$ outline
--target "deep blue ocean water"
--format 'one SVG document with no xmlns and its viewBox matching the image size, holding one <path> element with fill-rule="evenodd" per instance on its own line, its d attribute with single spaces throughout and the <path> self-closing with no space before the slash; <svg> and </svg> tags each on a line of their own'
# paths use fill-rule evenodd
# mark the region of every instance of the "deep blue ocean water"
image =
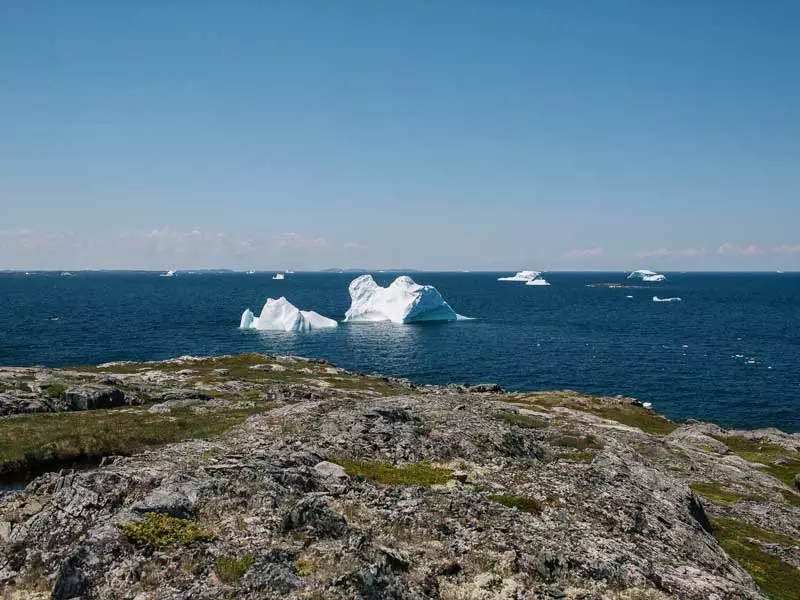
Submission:
<svg viewBox="0 0 800 600">
<path fill-rule="evenodd" d="M 513 390 L 572 389 L 593 393 L 630 395 L 654 403 L 655 409 L 674 418 L 697 418 L 740 427 L 772 426 L 800 432 L 800 274 L 749 274 L 669 273 L 666 283 L 642 284 L 647 289 L 609 289 L 586 287 L 591 282 L 625 281 L 623 273 L 548 273 L 549 288 L 496 281 L 498 273 L 412 273 L 418 283 L 435 285 L 456 311 L 476 320 L 451 323 L 409 325 L 377 324 L 344 324 L 337 329 L 295 334 L 238 330 L 241 312 L 248 307 L 258 314 L 266 298 L 283 295 L 300 308 L 341 320 L 350 303 L 347 288 L 354 274 L 296 273 L 274 282 L 271 274 L 182 274 L 170 279 L 151 273 L 76 273 L 71 278 L 53 274 L 0 273 L 0 364 L 63 366 L 122 360 L 153 360 L 188 354 L 207 355 L 252 351 L 322 357 L 348 369 L 407 377 L 422 383 L 494 382 Z M 681 296 L 682 302 L 654 303 L 655 296 Z M 383 285 L 396 275 L 379 273 L 374 276 Z"/>
</svg>

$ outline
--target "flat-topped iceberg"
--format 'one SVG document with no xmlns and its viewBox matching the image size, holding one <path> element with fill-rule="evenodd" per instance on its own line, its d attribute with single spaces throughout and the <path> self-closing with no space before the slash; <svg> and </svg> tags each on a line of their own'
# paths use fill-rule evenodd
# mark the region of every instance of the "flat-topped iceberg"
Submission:
<svg viewBox="0 0 800 600">
<path fill-rule="evenodd" d="M 654 296 L 652 300 L 655 302 L 677 302 L 682 301 L 682 298 L 678 297 L 660 298 L 658 296 Z"/>
<path fill-rule="evenodd" d="M 535 280 L 541 276 L 541 272 L 537 271 L 529 270 L 518 271 L 515 275 L 508 277 L 502 277 L 498 278 L 498 281 L 521 282 L 526 282 Z"/>
<path fill-rule="evenodd" d="M 528 286 L 549 286 L 550 284 L 549 282 L 544 279 L 540 276 L 536 278 L 531 280 L 526 281 L 525 285 Z"/>
<path fill-rule="evenodd" d="M 424 321 L 453 321 L 467 318 L 456 314 L 434 286 L 426 285 L 418 285 L 409 276 L 400 276 L 385 288 L 378 285 L 371 275 L 362 275 L 351 282 L 349 288 L 351 299 L 351 305 L 346 314 L 345 322 L 364 322 L 389 321 L 400 324 Z"/>
<path fill-rule="evenodd" d="M 276 300 L 269 297 L 259 316 L 255 317 L 251 310 L 247 308 L 241 316 L 240 328 L 249 329 L 296 332 L 322 328 L 333 328 L 338 326 L 337 322 L 312 311 L 301 311 L 289 302 L 284 296 Z"/>
<path fill-rule="evenodd" d="M 666 280 L 666 276 L 649 270 L 637 270 L 632 272 L 628 275 L 628 279 L 639 279 L 645 282 L 660 282 Z"/>
</svg>

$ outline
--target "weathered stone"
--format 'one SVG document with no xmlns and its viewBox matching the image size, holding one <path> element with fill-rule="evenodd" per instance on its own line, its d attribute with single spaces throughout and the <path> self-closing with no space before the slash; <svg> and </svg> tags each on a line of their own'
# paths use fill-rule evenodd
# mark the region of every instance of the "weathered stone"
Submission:
<svg viewBox="0 0 800 600">
<path fill-rule="evenodd" d="M 78 411 L 117 407 L 125 405 L 126 401 L 125 393 L 116 387 L 104 385 L 82 385 L 67 389 L 65 393 L 65 399 L 70 409 Z"/>
<path fill-rule="evenodd" d="M 345 479 L 349 477 L 345 469 L 339 465 L 328 461 L 323 461 L 318 463 L 314 466 L 314 470 L 323 477 L 331 477 L 335 479 Z"/>
</svg>

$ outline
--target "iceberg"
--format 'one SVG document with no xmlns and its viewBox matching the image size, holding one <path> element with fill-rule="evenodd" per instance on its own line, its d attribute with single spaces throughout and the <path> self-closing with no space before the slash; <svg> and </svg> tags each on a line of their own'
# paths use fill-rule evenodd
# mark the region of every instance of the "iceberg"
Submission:
<svg viewBox="0 0 800 600">
<path fill-rule="evenodd" d="M 655 302 L 673 302 L 682 301 L 682 298 L 678 297 L 660 298 L 658 296 L 654 296 L 652 300 Z"/>
<path fill-rule="evenodd" d="M 295 332 L 321 328 L 334 328 L 338 326 L 337 322 L 312 311 L 300 311 L 284 297 L 277 299 L 268 298 L 259 316 L 255 317 L 249 308 L 243 312 L 240 323 L 240 329 L 251 329 Z"/>
<path fill-rule="evenodd" d="M 454 321 L 468 318 L 457 314 L 443 298 L 435 287 L 428 285 L 418 285 L 409 276 L 400 276 L 385 288 L 378 285 L 371 275 L 366 274 L 357 278 L 350 283 L 349 290 L 351 298 L 351 305 L 345 316 L 346 322 L 365 322 L 388 321 L 401 324 L 423 321 Z"/>
<path fill-rule="evenodd" d="M 628 279 L 639 279 L 645 282 L 659 282 L 667 280 L 665 275 L 648 270 L 637 270 L 632 272 L 628 275 Z"/>
<path fill-rule="evenodd" d="M 166 277 L 172 277 L 176 275 L 176 271 L 172 270 L 168 270 L 167 272 L 161 275 L 161 276 Z"/>
<path fill-rule="evenodd" d="M 551 284 L 548 282 L 540 276 L 536 278 L 531 280 L 526 281 L 525 285 L 528 286 L 548 286 Z"/>
<path fill-rule="evenodd" d="M 285 277 L 283 273 L 276 273 L 278 274 L 274 275 L 272 279 L 275 280 L 283 280 Z"/>
<path fill-rule="evenodd" d="M 537 271 L 529 270 L 518 271 L 514 276 L 508 277 L 502 277 L 498 278 L 498 281 L 523 282 L 527 282 L 535 280 L 541 276 L 541 272 Z"/>
</svg>

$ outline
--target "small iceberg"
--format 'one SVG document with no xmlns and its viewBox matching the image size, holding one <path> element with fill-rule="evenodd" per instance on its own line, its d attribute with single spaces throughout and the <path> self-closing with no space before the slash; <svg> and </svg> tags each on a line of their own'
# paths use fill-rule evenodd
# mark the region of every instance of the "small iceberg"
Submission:
<svg viewBox="0 0 800 600">
<path fill-rule="evenodd" d="M 349 290 L 352 303 L 345 316 L 346 322 L 366 322 L 389 321 L 400 324 L 424 321 L 450 321 L 468 319 L 457 314 L 443 298 L 435 287 L 428 285 L 418 285 L 409 276 L 400 276 L 385 288 L 378 285 L 371 275 L 366 274 L 357 278 L 350 283 Z"/>
<path fill-rule="evenodd" d="M 71 272 L 63 271 L 65 272 L 61 272 L 61 276 L 72 276 L 72 274 Z"/>
<path fill-rule="evenodd" d="M 551 284 L 540 276 L 536 278 L 535 279 L 526 281 L 525 285 L 528 286 L 548 286 Z"/>
<path fill-rule="evenodd" d="M 276 300 L 269 298 L 266 302 L 258 318 L 248 308 L 243 312 L 240 323 L 240 328 L 245 329 L 296 332 L 322 328 L 334 328 L 338 326 L 337 322 L 312 311 L 301 311 L 291 304 L 284 296 Z"/>
<path fill-rule="evenodd" d="M 666 276 L 649 270 L 637 270 L 632 272 L 628 275 L 628 279 L 639 279 L 644 282 L 660 282 L 666 280 Z"/>
<path fill-rule="evenodd" d="M 272 279 L 275 280 L 281 280 L 285 279 L 285 277 L 283 273 L 278 273 L 274 275 Z"/>
<path fill-rule="evenodd" d="M 652 300 L 655 302 L 677 302 L 682 301 L 682 298 L 678 297 L 660 298 L 658 296 L 654 296 Z"/>
<path fill-rule="evenodd" d="M 253 270 L 249 270 L 245 272 L 247 273 L 245 274 L 250 275 L 255 274 L 255 271 Z"/>
<path fill-rule="evenodd" d="M 172 277 L 176 276 L 176 271 L 172 270 L 168 270 L 167 272 L 161 275 L 161 276 L 166 277 Z"/>
</svg>

